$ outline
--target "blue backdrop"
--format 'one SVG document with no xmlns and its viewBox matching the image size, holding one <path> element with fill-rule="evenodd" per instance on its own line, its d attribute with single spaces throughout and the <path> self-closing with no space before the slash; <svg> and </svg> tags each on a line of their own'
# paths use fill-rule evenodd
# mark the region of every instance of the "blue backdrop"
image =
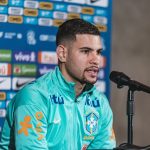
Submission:
<svg viewBox="0 0 150 150">
<path fill-rule="evenodd" d="M 109 99 L 110 92 L 109 87 L 110 58 L 111 48 L 111 22 L 112 4 L 112 0 L 37 0 L 4 0 L 0 2 L 0 133 L 2 128 L 6 113 L 6 108 L 9 102 L 19 89 L 29 82 L 55 68 L 57 63 L 57 59 L 55 51 L 55 35 L 57 31 L 57 27 L 63 22 L 68 19 L 75 18 L 82 18 L 86 20 L 95 24 L 100 30 L 103 44 L 103 55 L 101 63 L 101 68 L 96 85 L 100 91 L 104 92 Z"/>
</svg>

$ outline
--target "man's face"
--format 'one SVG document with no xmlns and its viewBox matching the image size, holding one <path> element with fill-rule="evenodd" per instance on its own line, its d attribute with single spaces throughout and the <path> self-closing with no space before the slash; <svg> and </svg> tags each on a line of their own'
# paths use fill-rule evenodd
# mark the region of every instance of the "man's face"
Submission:
<svg viewBox="0 0 150 150">
<path fill-rule="evenodd" d="M 90 83 L 94 84 L 97 80 L 97 77 L 99 69 L 101 55 L 100 55 L 102 48 L 102 44 L 100 38 L 101 37 L 97 35 L 83 34 L 77 34 L 76 37 L 76 41 L 72 42 L 71 46 L 67 50 L 67 55 L 65 64 L 66 74 L 67 72 L 67 77 L 69 80 L 70 81 L 83 83 Z"/>
</svg>

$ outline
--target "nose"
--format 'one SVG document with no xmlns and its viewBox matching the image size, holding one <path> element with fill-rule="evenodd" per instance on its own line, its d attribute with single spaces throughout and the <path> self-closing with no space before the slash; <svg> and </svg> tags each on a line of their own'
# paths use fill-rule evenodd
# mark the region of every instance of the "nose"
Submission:
<svg viewBox="0 0 150 150">
<path fill-rule="evenodd" d="M 91 53 L 90 62 L 90 64 L 93 64 L 99 66 L 100 62 L 100 59 L 101 55 L 100 54 L 96 54 L 98 53 L 94 51 Z"/>
</svg>

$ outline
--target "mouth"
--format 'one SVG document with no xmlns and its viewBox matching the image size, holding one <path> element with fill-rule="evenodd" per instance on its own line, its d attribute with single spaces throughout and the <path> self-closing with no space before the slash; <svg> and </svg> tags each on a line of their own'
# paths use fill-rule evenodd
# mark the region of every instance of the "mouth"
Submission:
<svg viewBox="0 0 150 150">
<path fill-rule="evenodd" d="M 98 67 L 90 67 L 86 69 L 86 72 L 93 78 L 97 77 L 99 69 Z"/>
</svg>

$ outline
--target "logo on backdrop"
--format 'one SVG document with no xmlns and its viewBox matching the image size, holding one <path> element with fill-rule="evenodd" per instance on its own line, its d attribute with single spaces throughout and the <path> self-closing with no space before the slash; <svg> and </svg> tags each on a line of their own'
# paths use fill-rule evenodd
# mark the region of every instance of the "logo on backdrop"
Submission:
<svg viewBox="0 0 150 150">
<path fill-rule="evenodd" d="M 4 63 L 0 63 L 0 75 L 4 76 L 11 75 L 11 64 Z"/>
<path fill-rule="evenodd" d="M 70 2 L 75 3 L 84 4 L 85 2 L 85 0 L 63 0 L 66 2 Z"/>
<path fill-rule="evenodd" d="M 15 90 L 19 90 L 20 89 L 28 83 L 36 79 L 34 78 L 24 78 L 20 77 L 16 78 L 18 77 L 14 77 L 12 81 L 12 87 L 13 85 L 12 89 Z"/>
<path fill-rule="evenodd" d="M 95 6 L 108 7 L 108 0 L 86 0 L 86 2 L 88 5 Z"/>
<path fill-rule="evenodd" d="M 2 38 L 4 33 L 5 32 L 0 32 L 0 38 Z"/>
<path fill-rule="evenodd" d="M 98 91 L 102 92 L 106 92 L 106 83 L 103 81 L 97 81 L 95 84 L 96 87 Z"/>
<path fill-rule="evenodd" d="M 16 62 L 30 62 L 31 63 L 36 62 L 36 53 L 33 51 L 14 51 L 13 54 L 13 60 Z"/>
<path fill-rule="evenodd" d="M 7 99 L 6 98 L 6 93 L 4 92 L 0 92 L 0 101 Z"/>
<path fill-rule="evenodd" d="M 38 56 L 38 62 L 42 64 L 52 64 L 56 65 L 58 63 L 58 59 L 56 53 L 57 52 L 43 51 L 39 51 Z"/>
<path fill-rule="evenodd" d="M 0 77 L 0 89 L 3 90 L 10 90 L 11 88 L 11 78 L 9 77 Z"/>
<path fill-rule="evenodd" d="M 38 71 L 37 72 L 38 76 L 44 75 L 45 74 L 49 72 L 50 71 L 55 69 L 55 65 L 47 65 L 43 64 L 45 65 L 41 64 L 39 65 L 38 66 Z"/>
<path fill-rule="evenodd" d="M 0 109 L 0 117 L 3 117 L 3 119 L 6 115 L 6 109 Z"/>
<path fill-rule="evenodd" d="M 30 77 L 36 76 L 37 72 L 37 66 L 34 64 L 14 64 L 13 67 L 13 75 L 18 76 L 32 76 Z"/>
<path fill-rule="evenodd" d="M 31 30 L 27 32 L 27 43 L 30 45 L 35 45 L 36 43 L 35 32 Z"/>
</svg>

